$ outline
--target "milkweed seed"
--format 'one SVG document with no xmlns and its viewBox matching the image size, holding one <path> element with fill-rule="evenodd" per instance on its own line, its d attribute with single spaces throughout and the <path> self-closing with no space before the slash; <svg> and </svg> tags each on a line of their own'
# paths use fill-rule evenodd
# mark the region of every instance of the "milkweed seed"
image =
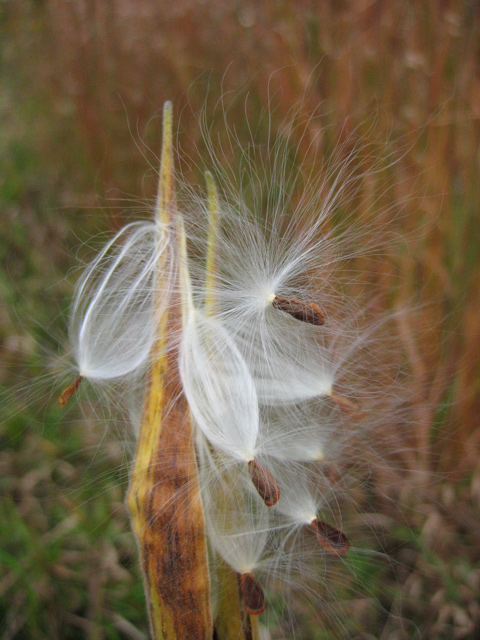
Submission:
<svg viewBox="0 0 480 640">
<path fill-rule="evenodd" d="M 240 586 L 242 597 L 247 613 L 251 615 L 258 615 L 264 612 L 265 608 L 265 596 L 262 588 L 256 580 L 251 572 L 240 575 Z"/>
<path fill-rule="evenodd" d="M 349 540 L 344 533 L 327 523 L 316 518 L 311 522 L 311 526 L 319 542 L 328 553 L 335 555 L 344 555 L 348 550 L 350 546 Z"/>
<path fill-rule="evenodd" d="M 59 399 L 59 404 L 60 402 L 61 407 L 64 407 L 72 396 L 75 394 L 79 386 L 83 379 L 83 376 L 79 375 L 72 384 L 67 387 L 62 393 Z"/>
<path fill-rule="evenodd" d="M 280 488 L 272 474 L 259 463 L 255 459 L 248 462 L 248 469 L 252 482 L 260 496 L 264 501 L 266 506 L 270 507 L 276 504 L 280 495 Z"/>
<path fill-rule="evenodd" d="M 325 315 L 321 308 L 315 303 L 308 303 L 300 301 L 294 298 L 285 298 L 277 296 L 273 299 L 272 305 L 274 308 L 284 312 L 296 319 L 319 327 L 325 323 Z"/>
</svg>

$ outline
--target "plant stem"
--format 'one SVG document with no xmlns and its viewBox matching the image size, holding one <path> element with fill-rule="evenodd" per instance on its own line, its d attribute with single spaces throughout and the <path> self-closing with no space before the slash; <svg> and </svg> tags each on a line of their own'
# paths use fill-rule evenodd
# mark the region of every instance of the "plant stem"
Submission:
<svg viewBox="0 0 480 640">
<path fill-rule="evenodd" d="M 152 355 L 148 386 L 146 391 L 137 448 L 127 498 L 127 503 L 140 554 L 152 636 L 156 640 L 212 640 L 212 627 L 209 600 L 210 589 L 203 510 L 200 494 L 191 422 L 186 398 L 179 391 L 181 384 L 178 368 L 178 348 L 173 339 L 181 326 L 181 303 L 177 295 L 159 323 L 158 334 Z M 167 102 L 164 107 L 162 153 L 156 215 L 158 226 L 176 228 L 172 131 L 172 104 Z M 163 262 L 158 269 L 158 295 L 162 296 Z"/>
</svg>

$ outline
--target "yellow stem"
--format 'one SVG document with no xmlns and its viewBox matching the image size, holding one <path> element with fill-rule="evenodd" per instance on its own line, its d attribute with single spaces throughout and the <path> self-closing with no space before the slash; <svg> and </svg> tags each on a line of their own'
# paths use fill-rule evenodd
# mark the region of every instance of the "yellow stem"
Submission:
<svg viewBox="0 0 480 640">
<path fill-rule="evenodd" d="M 259 618 L 259 616 L 250 616 L 251 632 L 252 640 L 260 640 Z"/>
<path fill-rule="evenodd" d="M 158 224 L 168 226 L 172 213 L 171 209 L 174 202 L 174 178 L 173 155 L 173 109 L 171 101 L 167 101 L 164 105 L 163 112 L 162 148 L 159 179 L 155 215 Z"/>
<path fill-rule="evenodd" d="M 159 319 L 157 339 L 153 351 L 136 452 L 127 495 L 127 503 L 139 550 L 149 614 L 152 637 L 156 640 L 184 640 L 188 638 L 212 640 L 212 627 L 209 600 L 210 587 L 207 558 L 204 517 L 199 488 L 192 429 L 187 403 L 183 395 L 178 393 L 181 385 L 178 369 L 178 349 L 174 338 L 181 328 L 180 299 L 175 295 L 163 317 Z M 178 222 L 175 205 L 172 131 L 172 105 L 168 102 L 164 107 L 162 155 L 156 213 L 160 234 Z M 158 264 L 158 300 L 162 297 L 164 262 Z"/>
</svg>

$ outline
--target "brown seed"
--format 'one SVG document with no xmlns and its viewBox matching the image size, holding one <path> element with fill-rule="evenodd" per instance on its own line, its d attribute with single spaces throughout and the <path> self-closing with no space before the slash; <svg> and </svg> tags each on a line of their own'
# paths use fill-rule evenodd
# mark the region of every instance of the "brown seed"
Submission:
<svg viewBox="0 0 480 640">
<path fill-rule="evenodd" d="M 296 319 L 319 327 L 325 323 L 325 315 L 321 308 L 315 303 L 308 303 L 300 301 L 294 298 L 287 298 L 276 296 L 271 304 L 274 308 L 284 312 Z"/>
<path fill-rule="evenodd" d="M 65 389 L 62 393 L 59 399 L 59 404 L 60 402 L 61 407 L 64 407 L 68 401 L 77 391 L 80 384 L 83 379 L 83 376 L 79 375 L 72 384 Z"/>
<path fill-rule="evenodd" d="M 264 501 L 266 506 L 270 507 L 276 504 L 280 495 L 280 488 L 272 474 L 259 463 L 255 459 L 248 462 L 248 469 L 252 482 L 260 496 Z"/>
<path fill-rule="evenodd" d="M 251 615 L 258 615 L 264 612 L 265 608 L 265 596 L 262 588 L 256 580 L 251 572 L 240 575 L 240 586 L 242 597 L 245 607 L 247 613 Z"/>
<path fill-rule="evenodd" d="M 332 392 L 330 396 L 331 398 L 343 412 L 355 418 L 362 418 L 366 416 L 365 412 L 361 411 L 360 407 L 356 402 L 336 393 Z"/>
<path fill-rule="evenodd" d="M 348 551 L 350 544 L 348 539 L 344 533 L 327 523 L 317 518 L 311 522 L 311 527 L 315 533 L 318 540 L 325 550 L 329 553 L 335 555 L 343 555 Z"/>
</svg>

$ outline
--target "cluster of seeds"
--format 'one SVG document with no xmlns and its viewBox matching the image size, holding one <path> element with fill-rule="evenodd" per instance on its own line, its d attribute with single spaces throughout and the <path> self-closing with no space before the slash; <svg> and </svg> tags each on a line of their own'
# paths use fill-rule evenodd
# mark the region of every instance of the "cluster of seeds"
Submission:
<svg viewBox="0 0 480 640">
<path fill-rule="evenodd" d="M 345 445 L 365 417 L 355 396 L 363 373 L 354 366 L 365 339 L 354 318 L 346 321 L 350 308 L 332 280 L 332 267 L 341 260 L 339 239 L 328 228 L 329 215 L 339 200 L 335 190 L 319 189 L 307 211 L 301 202 L 287 221 L 275 205 L 262 215 L 249 209 L 239 193 L 219 196 L 212 176 L 207 174 L 208 199 L 174 207 L 168 225 L 159 220 L 130 224 L 120 231 L 86 270 L 76 289 L 69 332 L 79 371 L 76 381 L 61 395 L 60 402 L 63 407 L 85 377 L 93 382 L 130 381 L 133 395 L 147 378 L 152 352 L 157 349 L 158 329 L 167 310 L 178 303 L 181 321 L 173 342 L 182 386 L 194 426 L 197 461 L 211 562 L 219 557 L 237 573 L 245 609 L 251 616 L 264 612 L 265 599 L 260 576 L 283 559 L 294 556 L 296 539 L 308 537 L 327 556 L 343 556 L 349 550 L 349 540 L 340 527 L 335 509 L 339 469 Z"/>
</svg>

